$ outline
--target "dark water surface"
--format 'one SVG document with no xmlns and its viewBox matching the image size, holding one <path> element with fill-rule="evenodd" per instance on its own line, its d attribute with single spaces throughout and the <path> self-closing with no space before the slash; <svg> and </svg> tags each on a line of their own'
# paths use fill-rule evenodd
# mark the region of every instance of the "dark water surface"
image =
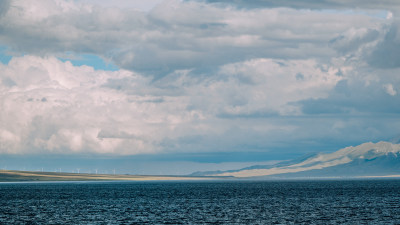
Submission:
<svg viewBox="0 0 400 225">
<path fill-rule="evenodd" d="M 59 183 L 0 183 L 0 224 L 159 224 L 310 224 L 400 224 L 400 180 L 355 180 L 353 181 L 297 181 L 189 182 L 81 182 Z"/>
</svg>

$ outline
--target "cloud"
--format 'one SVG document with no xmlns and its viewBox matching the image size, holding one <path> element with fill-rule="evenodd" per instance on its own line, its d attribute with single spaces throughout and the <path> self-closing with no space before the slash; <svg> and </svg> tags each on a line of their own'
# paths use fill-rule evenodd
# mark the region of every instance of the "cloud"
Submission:
<svg viewBox="0 0 400 225">
<path fill-rule="evenodd" d="M 342 80 L 337 83 L 335 88 L 332 89 L 326 98 L 317 98 L 299 101 L 303 112 L 307 114 L 320 114 L 363 115 L 379 115 L 379 113 L 392 114 L 396 114 L 400 112 L 400 107 L 398 103 L 400 100 L 395 87 L 400 86 L 400 80 L 398 77 L 399 69 L 376 69 L 374 70 L 368 67 L 358 67 L 356 70 L 348 71 L 349 75 L 347 78 Z"/>
<path fill-rule="evenodd" d="M 398 93 L 397 92 L 394 88 L 392 84 L 388 84 L 384 85 L 384 86 L 386 93 L 387 93 L 392 96 L 394 96 Z"/>
<path fill-rule="evenodd" d="M 327 136 L 331 135 L 330 141 L 341 139 L 342 143 L 353 143 L 361 136 L 337 132 L 346 128 L 359 129 L 366 126 L 360 118 L 344 123 L 342 113 L 363 110 L 367 107 L 373 112 L 394 113 L 396 99 L 381 100 L 389 96 L 382 83 L 387 84 L 391 77 L 376 83 L 372 77 L 368 87 L 349 85 L 348 78 L 353 72 L 345 67 L 321 64 L 313 60 L 291 60 L 257 59 L 221 66 L 214 76 L 200 77 L 190 71 L 182 71 L 170 74 L 156 81 L 143 75 L 123 70 L 113 72 L 97 70 L 87 66 L 74 66 L 69 62 L 63 62 L 53 57 L 24 56 L 13 58 L 8 65 L 1 65 L 0 101 L 2 106 L 1 119 L 1 152 L 6 153 L 67 153 L 74 154 L 89 153 L 126 155 L 137 154 L 214 151 L 220 152 L 233 151 L 256 151 L 272 149 L 287 149 L 295 141 L 298 149 L 326 146 Z M 303 115 L 331 113 L 340 115 L 317 120 Z M 325 110 L 327 106 L 340 109 L 339 111 Z M 374 92 L 375 103 L 367 101 Z M 385 121 L 381 127 L 386 129 L 389 124 Z M 317 143 L 310 145 L 311 138 Z M 324 140 L 324 145 L 317 140 Z M 379 90 L 372 92 L 377 86 Z M 343 71 L 339 76 L 337 71 Z M 397 71 L 392 71 L 393 77 Z"/>
<path fill-rule="evenodd" d="M 10 6 L 10 0 L 3 0 L 5 1 L 1 1 L 0 4 L 0 18 L 7 12 Z"/>
<path fill-rule="evenodd" d="M 379 40 L 379 36 L 380 34 L 379 30 L 366 28 L 361 28 L 356 30 L 354 29 L 350 29 L 345 32 L 339 36 L 335 38 L 330 41 L 333 47 L 334 48 L 343 54 L 349 53 L 349 52 L 354 54 L 354 52 L 358 50 L 362 47 L 375 41 Z"/>
<path fill-rule="evenodd" d="M 13 1 L 1 4 L 0 29 L 0 42 L 14 58 L 6 65 L 0 63 L 0 153 L 30 153 L 109 154 L 126 155 L 162 153 L 171 154 L 202 152 L 290 152 L 316 150 L 332 150 L 365 141 L 377 141 L 398 135 L 399 90 L 400 84 L 396 53 L 398 42 L 397 2 L 382 1 L 380 5 L 371 1 L 364 1 L 353 10 L 355 1 L 279 1 L 252 1 L 260 7 L 250 6 L 248 0 L 214 4 L 209 1 L 164 1 L 147 11 L 121 6 L 109 7 L 106 3 L 86 4 L 91 1 L 40 0 L 35 2 Z M 96 63 L 99 58 L 116 66 L 115 71 L 105 71 L 79 64 L 79 56 L 94 56 Z M 77 57 L 73 64 L 64 60 L 66 55 Z"/>
<path fill-rule="evenodd" d="M 93 5 L 98 5 L 104 7 L 110 8 L 114 7 L 123 8 L 131 8 L 136 9 L 142 11 L 149 11 L 156 5 L 163 1 L 161 0 L 148 0 L 144 1 L 140 0 L 115 0 L 111 1 L 105 0 L 76 0 L 76 2 L 78 2 Z"/>
<path fill-rule="evenodd" d="M 74 66 L 69 62 L 63 62 L 53 57 L 24 56 L 13 58 L 8 65 L 1 65 L 1 124 L 1 151 L 14 153 L 21 152 L 82 152 L 130 154 L 177 151 L 188 149 L 192 151 L 203 151 L 209 149 L 216 149 L 220 151 L 239 150 L 237 146 L 243 145 L 250 140 L 254 141 L 252 149 L 263 143 L 254 139 L 275 132 L 290 132 L 291 126 L 281 126 L 268 122 L 258 128 L 254 128 L 254 122 L 250 121 L 229 122 L 228 118 L 262 118 L 272 112 L 272 116 L 299 114 L 299 110 L 289 105 L 290 102 L 307 99 L 313 96 L 326 97 L 326 91 L 334 87 L 341 78 L 336 75 L 337 68 L 329 68 L 312 60 L 287 60 L 259 59 L 224 65 L 218 70 L 218 76 L 199 78 L 187 70 L 171 74 L 155 82 L 145 76 L 123 70 L 113 72 L 97 70 L 87 66 Z M 300 71 L 303 75 L 302 81 L 295 78 Z M 237 132 L 231 133 L 233 127 Z"/>
<path fill-rule="evenodd" d="M 161 77 L 176 70 L 192 69 L 199 72 L 212 71 L 225 64 L 260 58 L 293 59 L 319 58 L 321 60 L 328 60 L 338 54 L 327 44 L 334 38 L 338 39 L 353 31 L 364 33 L 346 45 L 338 40 L 335 46 L 342 50 L 351 47 L 352 43 L 371 41 L 381 32 L 382 24 L 389 23 L 386 19 L 360 13 L 308 11 L 284 8 L 266 8 L 243 10 L 198 2 L 164 1 L 148 12 L 117 8 L 105 8 L 94 5 L 85 5 L 79 2 L 42 0 L 34 2 L 11 1 L 12 6 L 0 21 L 0 41 L 10 46 L 13 51 L 38 55 L 61 54 L 66 51 L 84 54 L 95 54 L 112 61 L 119 67 L 157 77 Z"/>
<path fill-rule="evenodd" d="M 227 4 L 234 5 L 245 8 L 254 8 L 265 7 L 269 8 L 280 7 L 287 7 L 299 9 L 375 9 L 382 9 L 386 10 L 388 9 L 399 8 L 399 2 L 395 0 L 384 0 L 377 2 L 373 0 L 357 1 L 359 0 L 350 0 L 346 1 L 340 0 L 324 0 L 320 1 L 304 0 L 293 1 L 289 0 L 273 1 L 275 0 L 256 0 L 252 1 L 238 0 L 231 1 L 225 0 L 207 0 L 204 2 L 213 3 L 222 3 Z"/>
<path fill-rule="evenodd" d="M 328 66 L 323 64 L 319 64 L 313 60 L 283 60 L 261 59 L 254 59 L 248 61 L 224 65 L 220 70 L 220 76 L 213 82 L 211 88 L 215 91 L 198 94 L 196 96 L 206 96 L 210 93 L 216 95 L 208 97 L 215 101 L 221 98 L 221 103 L 215 103 L 214 109 L 220 108 L 218 114 L 224 116 L 243 116 L 247 117 L 265 115 L 298 115 L 298 110 L 287 103 L 315 97 L 323 97 L 341 78 L 336 75 L 338 68 Z M 299 81 L 298 76 L 300 72 L 304 78 Z"/>
<path fill-rule="evenodd" d="M 396 20 L 391 25 L 389 30 L 383 38 L 366 58 L 367 61 L 371 66 L 379 68 L 396 68 L 400 67 L 400 32 L 399 34 L 400 21 Z"/>
<path fill-rule="evenodd" d="M 69 62 L 64 63 L 52 57 L 48 58 L 42 58 L 30 56 L 26 56 L 18 58 L 13 58 L 6 67 L 4 64 L 1 68 L 1 80 L 8 80 L 8 83 L 1 82 L 1 102 L 2 108 L 1 117 L 1 151 L 13 153 L 30 152 L 61 152 L 65 151 L 78 152 L 84 151 L 110 153 L 122 145 L 130 145 L 137 152 L 143 151 L 142 140 L 131 139 L 124 142 L 119 136 L 109 138 L 101 136 L 101 132 L 123 123 L 123 118 L 132 116 L 137 118 L 128 126 L 123 126 L 121 132 L 133 125 L 140 126 L 140 118 L 144 117 L 134 109 L 138 107 L 135 103 L 129 104 L 130 108 L 126 108 L 127 97 L 110 89 L 100 87 L 111 78 L 136 77 L 131 72 L 125 71 L 112 72 L 108 71 L 96 71 L 86 66 L 75 67 Z M 121 154 L 128 150 L 128 148 L 122 148 Z M 145 151 L 151 151 L 151 147 L 147 146 Z M 137 128 L 134 132 L 141 132 Z M 9 85 L 11 80 L 14 85 Z"/>
</svg>

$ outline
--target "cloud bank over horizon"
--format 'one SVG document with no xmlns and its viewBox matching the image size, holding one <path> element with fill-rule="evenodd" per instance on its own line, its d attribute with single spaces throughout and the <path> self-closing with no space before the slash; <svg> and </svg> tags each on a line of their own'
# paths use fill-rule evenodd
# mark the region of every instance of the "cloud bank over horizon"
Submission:
<svg viewBox="0 0 400 225">
<path fill-rule="evenodd" d="M 400 119 L 400 42 L 398 13 L 400 4 L 395 1 L 381 1 L 378 5 L 372 1 L 323 1 L 317 4 L 309 1 L 261 1 L 200 1 L 154 0 L 147 3 L 136 1 L 117 1 L 111 5 L 105 1 L 53 0 L 27 1 L 12 0 L 0 2 L 0 44 L 4 50 L 0 52 L 0 58 L 12 57 L 0 64 L 0 154 L 100 154 L 110 155 L 171 154 L 209 152 L 260 152 L 281 153 L 335 150 L 347 146 L 369 141 L 388 140 L 399 135 Z M 86 63 L 84 56 L 93 56 L 95 63 Z"/>
</svg>

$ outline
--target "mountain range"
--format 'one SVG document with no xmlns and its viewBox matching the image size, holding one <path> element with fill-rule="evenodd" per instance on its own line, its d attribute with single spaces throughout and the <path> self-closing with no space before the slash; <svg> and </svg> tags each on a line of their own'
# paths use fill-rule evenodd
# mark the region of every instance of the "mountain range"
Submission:
<svg viewBox="0 0 400 225">
<path fill-rule="evenodd" d="M 282 162 L 274 165 L 257 165 L 237 170 L 223 171 L 218 171 L 198 172 L 191 174 L 198 176 L 230 176 L 244 178 L 281 178 L 334 177 L 363 177 L 400 176 L 400 144 L 387 142 L 383 142 L 373 143 L 369 142 L 353 147 L 353 146 L 344 148 L 332 153 L 324 153 L 310 154 L 295 160 Z"/>
</svg>

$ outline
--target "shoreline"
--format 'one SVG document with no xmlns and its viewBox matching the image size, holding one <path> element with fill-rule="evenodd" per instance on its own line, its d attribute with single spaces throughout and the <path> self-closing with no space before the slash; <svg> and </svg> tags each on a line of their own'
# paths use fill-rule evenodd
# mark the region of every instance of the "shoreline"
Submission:
<svg viewBox="0 0 400 225">
<path fill-rule="evenodd" d="M 114 174 L 116 175 L 108 174 L 96 174 L 76 173 L 42 172 L 24 171 L 4 170 L 0 170 L 0 182 L 22 182 L 33 181 L 37 182 L 44 181 L 163 181 L 196 180 L 214 180 L 223 179 L 229 177 L 200 177 L 186 176 L 164 175 L 128 175 Z"/>
<path fill-rule="evenodd" d="M 261 178 L 245 177 L 237 177 L 219 176 L 221 177 L 213 176 L 191 176 L 169 175 L 148 175 L 110 174 L 94 174 L 80 173 L 46 172 L 23 171 L 7 170 L 0 170 L 0 183 L 33 182 L 57 182 L 92 181 L 97 182 L 106 181 L 219 181 L 223 180 L 228 181 L 309 181 L 316 180 L 314 181 L 345 180 L 372 180 L 381 179 L 385 180 L 390 179 L 399 179 L 400 175 L 396 174 L 376 176 L 377 175 L 365 176 L 343 177 L 338 176 L 334 177 L 286 177 L 288 178 L 280 177 L 271 177 L 260 179 Z"/>
</svg>

